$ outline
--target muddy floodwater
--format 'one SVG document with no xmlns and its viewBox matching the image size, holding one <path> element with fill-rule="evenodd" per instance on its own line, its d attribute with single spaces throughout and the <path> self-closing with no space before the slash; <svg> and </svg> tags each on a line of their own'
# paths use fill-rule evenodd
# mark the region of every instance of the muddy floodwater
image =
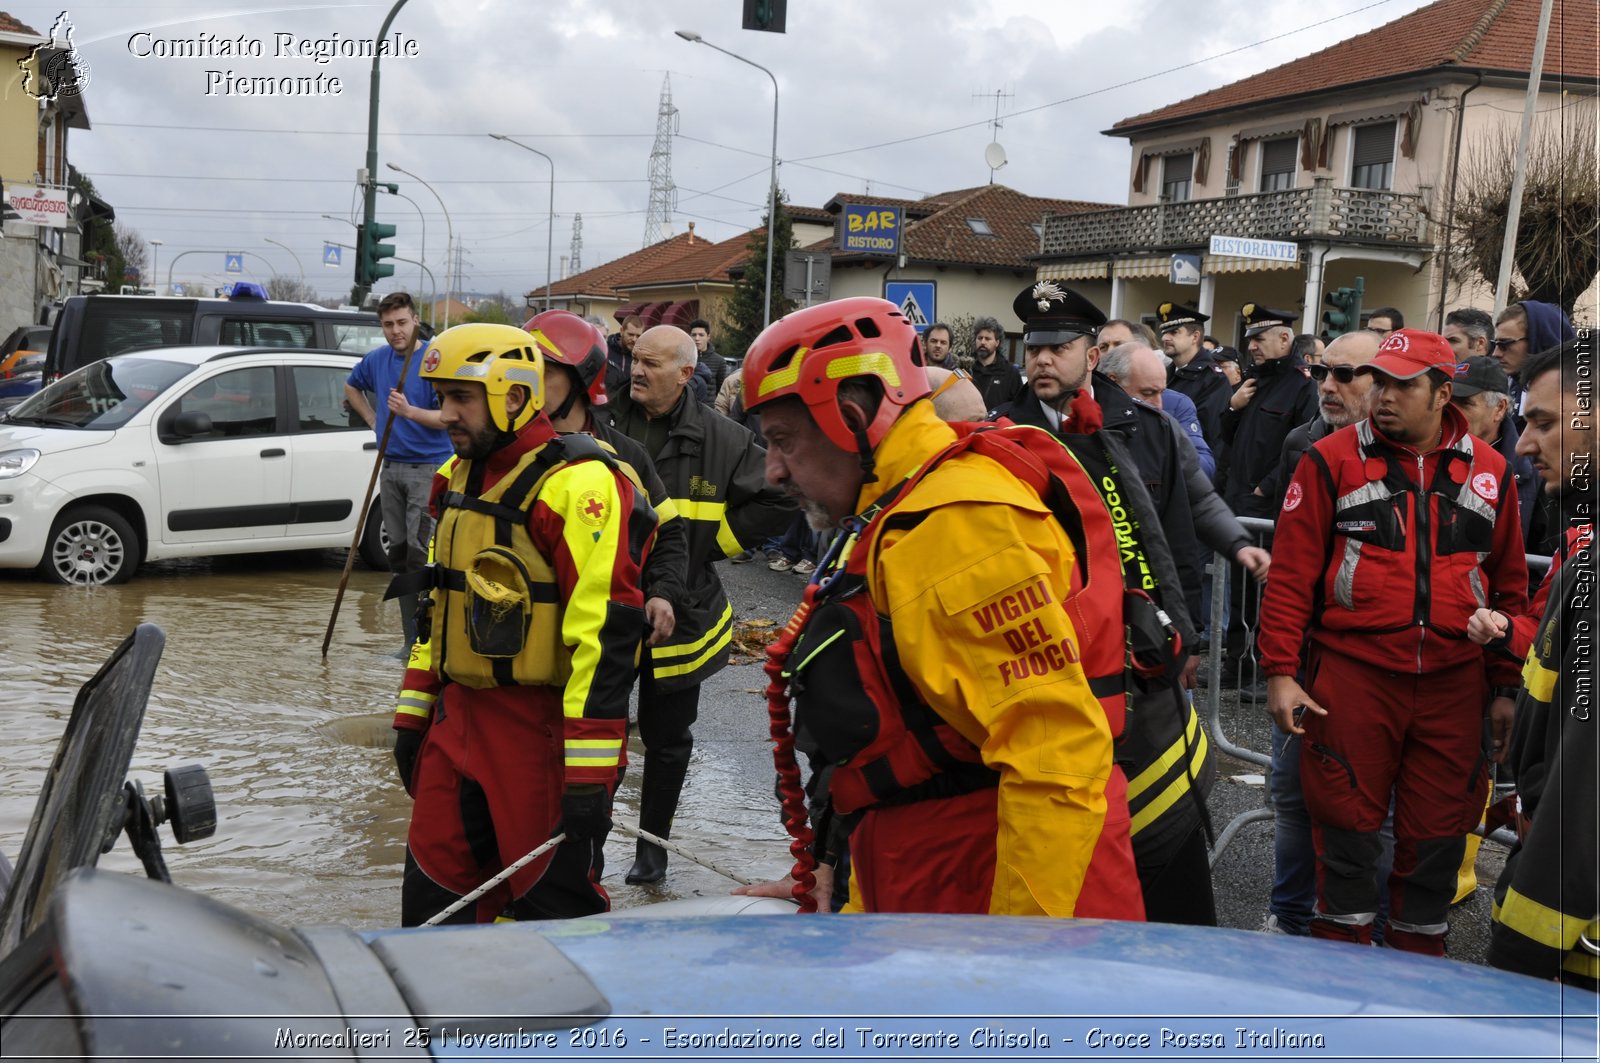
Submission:
<svg viewBox="0 0 1600 1063">
<path fill-rule="evenodd" d="M 19 573 L 0 573 L 0 725 L 8 752 L 0 766 L 0 847 L 14 860 L 77 689 L 138 623 L 161 626 L 167 637 L 130 775 L 157 794 L 165 767 L 199 762 L 209 770 L 218 806 L 218 832 L 208 839 L 179 847 L 162 828 L 165 857 L 175 882 L 280 922 L 385 926 L 398 922 L 400 874 L 410 803 L 394 777 L 390 720 L 402 664 L 388 655 L 400 646 L 397 608 L 381 600 L 388 576 L 356 566 L 328 657 L 319 652 L 341 570 L 342 552 L 159 563 L 142 569 L 128 585 L 99 588 L 55 587 Z M 703 695 L 695 758 L 673 838 L 713 861 L 753 877 L 774 877 L 787 867 L 785 842 L 775 811 L 759 669 L 748 665 L 726 669 Z M 674 857 L 665 887 L 629 887 L 620 881 L 632 859 L 633 843 L 612 835 L 604 882 L 617 909 L 686 896 L 725 894 L 733 882 Z M 641 746 L 631 742 L 632 765 L 618 799 L 618 818 L 636 819 Z M 139 867 L 124 839 L 100 866 L 137 872 Z"/>
</svg>

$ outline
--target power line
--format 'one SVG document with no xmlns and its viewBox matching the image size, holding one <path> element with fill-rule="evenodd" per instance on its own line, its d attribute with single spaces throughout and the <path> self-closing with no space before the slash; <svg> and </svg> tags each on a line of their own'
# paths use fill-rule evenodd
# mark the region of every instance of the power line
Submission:
<svg viewBox="0 0 1600 1063">
<path fill-rule="evenodd" d="M 231 132 L 276 135 L 291 133 L 297 136 L 314 135 L 365 137 L 365 130 L 308 130 L 227 126 L 200 127 L 187 125 L 115 122 L 96 119 L 94 125 L 98 127 L 174 130 L 188 132 Z M 618 138 L 650 138 L 652 133 L 514 133 L 508 135 L 531 139 L 595 139 Z M 408 139 L 418 137 L 447 137 L 480 138 L 487 135 L 487 131 L 462 132 L 419 132 L 407 130 L 386 132 L 379 135 L 400 136 Z"/>
<path fill-rule="evenodd" d="M 1289 31 L 1184 64 L 1164 68 L 1150 74 L 1105 86 L 1063 99 L 1011 112 L 999 117 L 1001 121 L 1071 103 L 1188 69 L 1295 35 L 1392 2 L 1392 0 L 1376 0 L 1371 3 Z M 990 124 L 993 119 L 986 119 L 874 144 L 843 150 L 802 157 L 792 161 L 798 163 L 812 160 L 829 158 L 904 144 Z"/>
<path fill-rule="evenodd" d="M 858 181 L 869 182 L 913 192 L 920 196 L 929 194 L 926 190 L 904 185 L 874 177 L 847 173 L 816 166 L 796 160 L 789 160 L 779 157 L 780 166 L 792 166 Z M 677 133 L 677 137 L 699 144 L 737 153 L 765 159 L 770 156 L 752 150 L 726 145 L 685 134 Z M 765 168 L 758 173 L 766 173 Z"/>
<path fill-rule="evenodd" d="M 350 178 L 311 178 L 161 174 L 115 173 L 91 173 L 90 177 L 103 178 L 176 180 L 197 180 L 211 182 L 236 181 L 251 181 L 277 183 L 350 184 Z M 528 180 L 438 179 L 430 183 L 450 185 L 549 185 L 549 180 Z M 646 179 L 559 179 L 556 184 L 635 184 L 648 183 Z"/>
</svg>

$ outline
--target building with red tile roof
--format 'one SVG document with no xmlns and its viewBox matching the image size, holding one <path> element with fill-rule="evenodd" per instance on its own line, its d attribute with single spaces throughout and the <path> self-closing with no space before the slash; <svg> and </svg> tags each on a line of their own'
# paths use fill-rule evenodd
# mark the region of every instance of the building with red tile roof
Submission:
<svg viewBox="0 0 1600 1063">
<path fill-rule="evenodd" d="M 1325 292 L 1364 280 L 1366 309 L 1385 304 L 1401 308 L 1408 323 L 1439 329 L 1444 312 L 1462 306 L 1492 307 L 1494 294 L 1463 278 L 1441 251 L 1464 171 L 1484 146 L 1517 132 L 1532 68 L 1541 0 L 1440 0 L 1377 28 L 1256 74 L 1116 123 L 1106 135 L 1128 138 L 1131 150 L 1128 207 L 1054 215 L 1045 222 L 1038 276 L 1078 286 L 1115 316 L 1150 318 L 1161 301 L 1195 302 L 1212 316 L 1210 331 L 1227 343 L 1239 338 L 1239 306 L 1248 301 L 1301 309 L 1300 329 L 1316 331 Z M 1600 1 L 1566 0 L 1556 4 L 1542 71 L 1536 136 L 1567 121 L 1594 129 L 1594 98 L 1600 85 Z M 1199 288 L 1174 283 L 1174 255 L 1193 255 L 1199 261 Z M 1257 256 L 1213 253 L 1212 237 L 1242 237 Z"/>
<path fill-rule="evenodd" d="M 1107 204 L 1029 195 L 999 183 L 937 193 L 919 200 L 852 194 L 837 194 L 824 207 L 835 215 L 844 215 L 848 207 L 899 208 L 902 220 L 898 257 L 840 249 L 835 235 L 812 245 L 810 249 L 831 251 L 831 295 L 835 298 L 861 295 L 890 296 L 903 305 L 907 296 L 913 300 L 912 315 L 928 324 L 943 320 L 955 324 L 955 349 L 969 350 L 971 320 L 988 315 L 997 318 L 1010 338 L 1008 352 L 1020 359 L 1020 322 L 1010 311 L 1017 292 L 1034 279 L 1045 217 L 1108 209 Z"/>
<path fill-rule="evenodd" d="M 671 324 L 685 327 L 697 317 L 712 321 L 714 333 L 720 325 L 725 304 L 735 285 L 734 271 L 748 258 L 750 241 L 763 231 L 758 228 L 715 243 L 697 235 L 692 220 L 687 231 L 554 283 L 552 287 L 552 306 L 599 317 L 610 332 L 616 330 L 627 316 L 639 315 L 648 325 Z M 818 208 L 787 207 L 797 238 L 810 242 L 831 227 L 832 217 Z M 530 308 L 543 306 L 543 286 L 526 293 Z"/>
</svg>

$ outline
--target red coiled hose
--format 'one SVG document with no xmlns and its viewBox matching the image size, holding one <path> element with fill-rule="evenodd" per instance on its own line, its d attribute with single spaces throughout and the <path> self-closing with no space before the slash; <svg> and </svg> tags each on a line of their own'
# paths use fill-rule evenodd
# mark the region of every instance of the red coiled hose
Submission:
<svg viewBox="0 0 1600 1063">
<path fill-rule="evenodd" d="M 807 589 L 804 598 L 777 639 L 767 647 L 764 669 L 770 679 L 766 692 L 775 767 L 777 771 L 784 825 L 791 837 L 790 851 L 796 861 L 791 874 L 796 881 L 792 892 L 801 913 L 816 913 L 817 903 L 812 892 L 816 885 L 815 874 L 814 833 L 810 825 L 800 771 L 795 755 L 791 702 L 783 672 L 792 649 L 810 611 L 818 588 L 813 582 Z"/>
</svg>

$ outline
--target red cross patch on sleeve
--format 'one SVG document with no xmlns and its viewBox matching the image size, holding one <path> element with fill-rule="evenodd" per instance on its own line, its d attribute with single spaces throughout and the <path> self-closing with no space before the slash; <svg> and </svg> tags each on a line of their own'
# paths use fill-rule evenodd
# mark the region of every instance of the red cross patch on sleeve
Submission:
<svg viewBox="0 0 1600 1063">
<path fill-rule="evenodd" d="M 578 499 L 577 515 L 582 522 L 593 527 L 602 527 L 608 522 L 611 512 L 611 505 L 599 491 L 591 490 L 582 493 Z"/>
</svg>

